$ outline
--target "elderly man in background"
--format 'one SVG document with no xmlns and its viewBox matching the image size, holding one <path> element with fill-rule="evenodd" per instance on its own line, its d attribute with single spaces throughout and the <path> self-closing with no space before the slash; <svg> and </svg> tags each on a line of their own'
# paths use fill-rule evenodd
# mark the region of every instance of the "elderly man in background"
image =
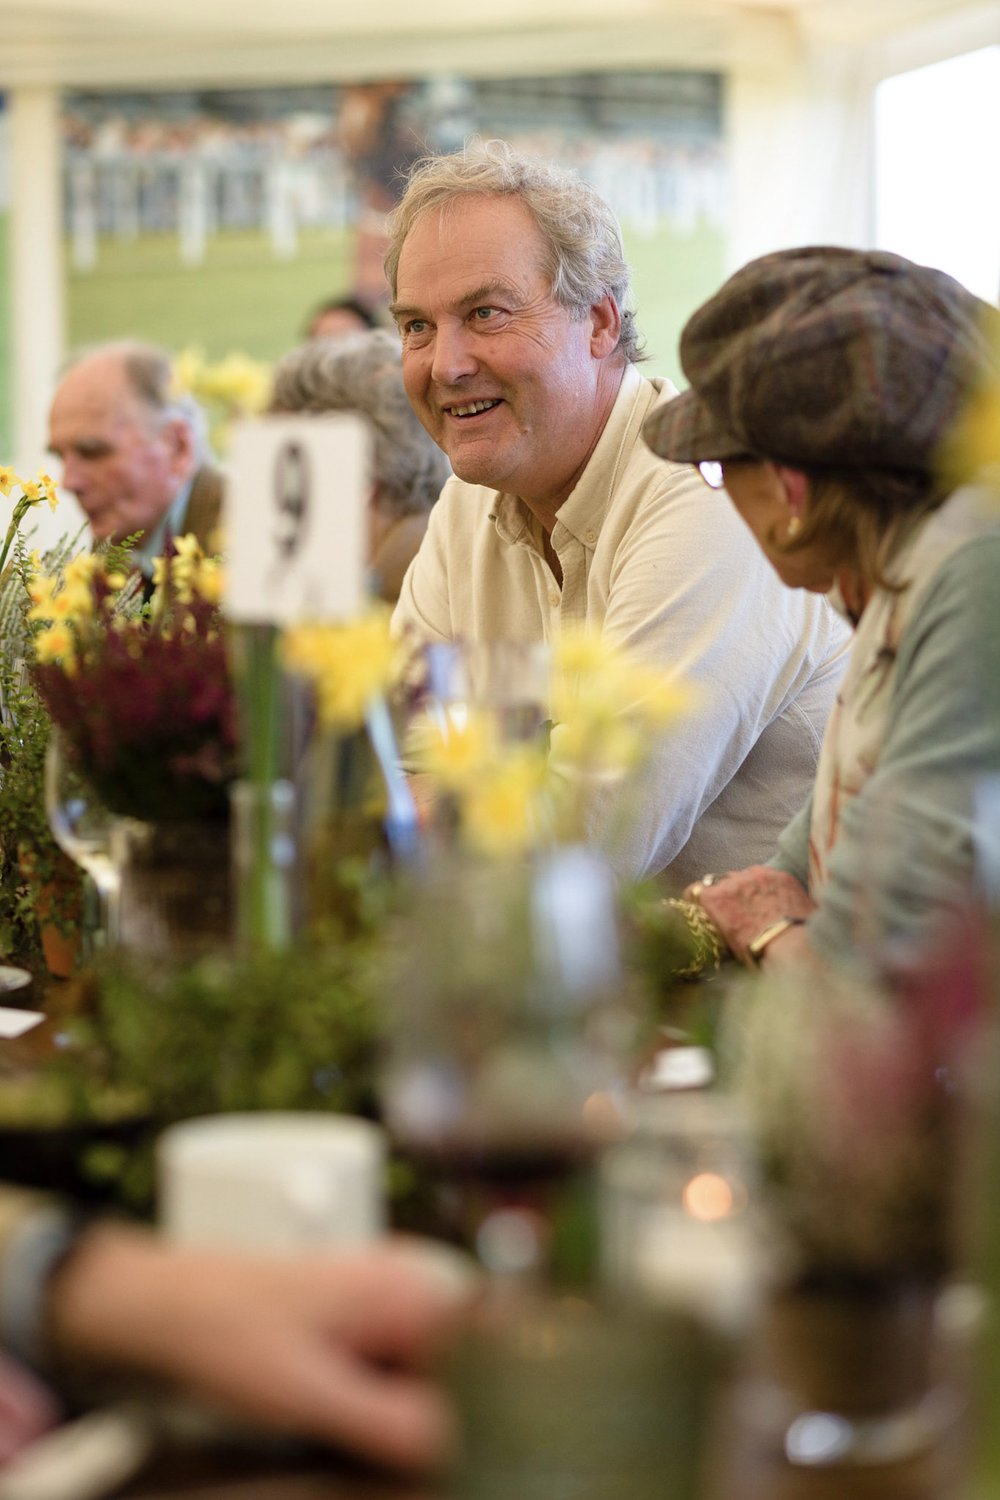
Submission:
<svg viewBox="0 0 1000 1500">
<path fill-rule="evenodd" d="M 657 461 L 641 441 L 643 424 L 653 407 L 677 394 L 668 381 L 639 375 L 640 342 L 629 302 L 629 275 L 617 222 L 602 198 L 576 177 L 492 141 L 418 166 L 392 219 L 386 267 L 402 342 L 405 386 L 420 419 L 448 456 L 455 471 L 431 517 L 424 543 L 403 584 L 394 624 L 427 640 L 550 640 L 563 624 L 593 624 L 613 642 L 698 685 L 698 702 L 660 746 L 639 790 L 641 816 L 624 818 L 620 792 L 595 798 L 593 828 L 621 875 L 635 879 L 664 871 L 677 887 L 720 863 L 762 858 L 804 799 L 814 776 L 820 739 L 842 669 L 847 632 L 825 601 L 782 592 L 738 516 L 720 513 L 693 469 Z"/>
<path fill-rule="evenodd" d="M 316 339 L 283 357 L 275 368 L 271 408 L 275 412 L 357 412 L 368 420 L 374 439 L 373 484 L 368 507 L 368 563 L 373 594 L 391 604 L 397 600 L 404 575 L 424 537 L 430 510 L 449 474 L 447 459 L 421 426 L 407 398 L 403 383 L 398 339 L 386 332 L 379 330 Z"/>
<path fill-rule="evenodd" d="M 49 448 L 62 462 L 62 485 L 75 495 L 86 515 L 95 541 L 118 540 L 140 533 L 134 555 L 138 567 L 150 577 L 154 559 L 162 553 L 168 538 L 192 533 L 209 549 L 219 523 L 222 501 L 222 478 L 208 462 L 203 416 L 193 399 L 173 391 L 171 357 L 164 350 L 138 342 L 126 341 L 100 345 L 82 354 L 66 368 L 56 390 L 49 414 Z"/>
</svg>

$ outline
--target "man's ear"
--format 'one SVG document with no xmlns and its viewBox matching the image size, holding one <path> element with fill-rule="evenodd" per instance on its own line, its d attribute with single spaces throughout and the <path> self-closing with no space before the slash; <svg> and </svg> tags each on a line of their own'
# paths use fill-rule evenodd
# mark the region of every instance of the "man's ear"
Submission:
<svg viewBox="0 0 1000 1500">
<path fill-rule="evenodd" d="M 618 345 L 621 329 L 621 314 L 617 303 L 613 296 L 607 294 L 591 306 L 590 313 L 592 331 L 590 344 L 592 353 L 595 358 L 604 358 L 614 352 Z"/>
<path fill-rule="evenodd" d="M 196 456 L 194 438 L 190 425 L 180 417 L 173 417 L 165 424 L 162 430 L 164 438 L 168 445 L 172 470 L 179 478 L 186 478 L 193 472 L 196 462 Z"/>
<path fill-rule="evenodd" d="M 806 473 L 798 469 L 774 463 L 772 466 L 782 488 L 786 504 L 792 517 L 801 523 L 807 511 L 809 498 L 810 482 Z"/>
</svg>

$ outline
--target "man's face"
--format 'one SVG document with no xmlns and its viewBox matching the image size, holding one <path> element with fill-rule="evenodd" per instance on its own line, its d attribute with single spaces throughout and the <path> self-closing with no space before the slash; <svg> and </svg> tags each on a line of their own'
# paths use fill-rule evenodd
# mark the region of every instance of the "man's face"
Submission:
<svg viewBox="0 0 1000 1500">
<path fill-rule="evenodd" d="M 147 535 L 163 517 L 191 469 L 190 439 L 183 423 L 171 421 L 162 424 L 129 387 L 121 366 L 96 355 L 69 370 L 58 388 L 49 414 L 49 448 L 63 463 L 62 485 L 75 494 L 88 519 L 95 541 L 121 538 L 140 531 Z"/>
<path fill-rule="evenodd" d="M 579 320 L 553 298 L 544 266 L 545 243 L 529 211 L 515 198 L 472 196 L 422 214 L 408 234 L 400 255 L 394 311 L 403 341 L 403 380 L 416 413 L 462 479 L 512 493 L 555 509 L 571 492 L 605 424 L 620 383 L 622 362 L 611 356 L 617 342 L 618 315 L 612 299 L 604 299 Z"/>
</svg>

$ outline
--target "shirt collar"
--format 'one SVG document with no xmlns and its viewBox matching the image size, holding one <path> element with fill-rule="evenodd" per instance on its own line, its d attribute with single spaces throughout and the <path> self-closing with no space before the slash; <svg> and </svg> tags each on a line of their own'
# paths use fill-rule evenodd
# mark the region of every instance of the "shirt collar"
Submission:
<svg viewBox="0 0 1000 1500">
<path fill-rule="evenodd" d="M 632 450 L 635 435 L 665 383 L 648 381 L 631 362 L 625 368 L 617 396 L 605 426 L 578 482 L 558 511 L 556 530 L 562 525 L 581 545 L 592 547 L 604 521 L 616 488 L 620 467 Z M 499 494 L 493 510 L 495 524 L 502 540 L 514 544 L 530 536 L 540 545 L 541 527 L 517 495 Z"/>
<path fill-rule="evenodd" d="M 133 550 L 132 557 L 135 566 L 146 576 L 152 576 L 154 560 L 163 553 L 167 537 L 178 537 L 185 514 L 194 476 L 180 487 L 171 504 L 159 522 L 140 542 Z"/>
</svg>

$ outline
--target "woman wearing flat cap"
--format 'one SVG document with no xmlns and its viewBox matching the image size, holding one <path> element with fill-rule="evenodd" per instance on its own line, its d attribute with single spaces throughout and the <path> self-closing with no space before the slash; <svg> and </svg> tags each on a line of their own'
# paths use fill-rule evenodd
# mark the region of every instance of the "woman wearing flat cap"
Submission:
<svg viewBox="0 0 1000 1500">
<path fill-rule="evenodd" d="M 825 737 L 811 800 L 786 830 L 769 865 L 704 877 L 688 888 L 737 960 L 771 966 L 808 957 L 843 958 L 874 935 L 899 954 L 924 941 L 935 919 L 967 898 L 996 827 L 976 814 L 990 779 L 1000 768 L 1000 496 L 975 484 L 950 436 L 976 390 L 998 379 L 998 313 L 944 274 L 883 252 L 811 247 L 764 256 L 738 272 L 687 322 L 680 357 L 691 388 L 648 419 L 645 440 L 662 457 L 698 465 L 711 487 L 725 486 L 730 500 L 706 491 L 706 504 L 733 503 L 784 583 L 833 595 L 856 627 L 851 657 Z"/>
</svg>

